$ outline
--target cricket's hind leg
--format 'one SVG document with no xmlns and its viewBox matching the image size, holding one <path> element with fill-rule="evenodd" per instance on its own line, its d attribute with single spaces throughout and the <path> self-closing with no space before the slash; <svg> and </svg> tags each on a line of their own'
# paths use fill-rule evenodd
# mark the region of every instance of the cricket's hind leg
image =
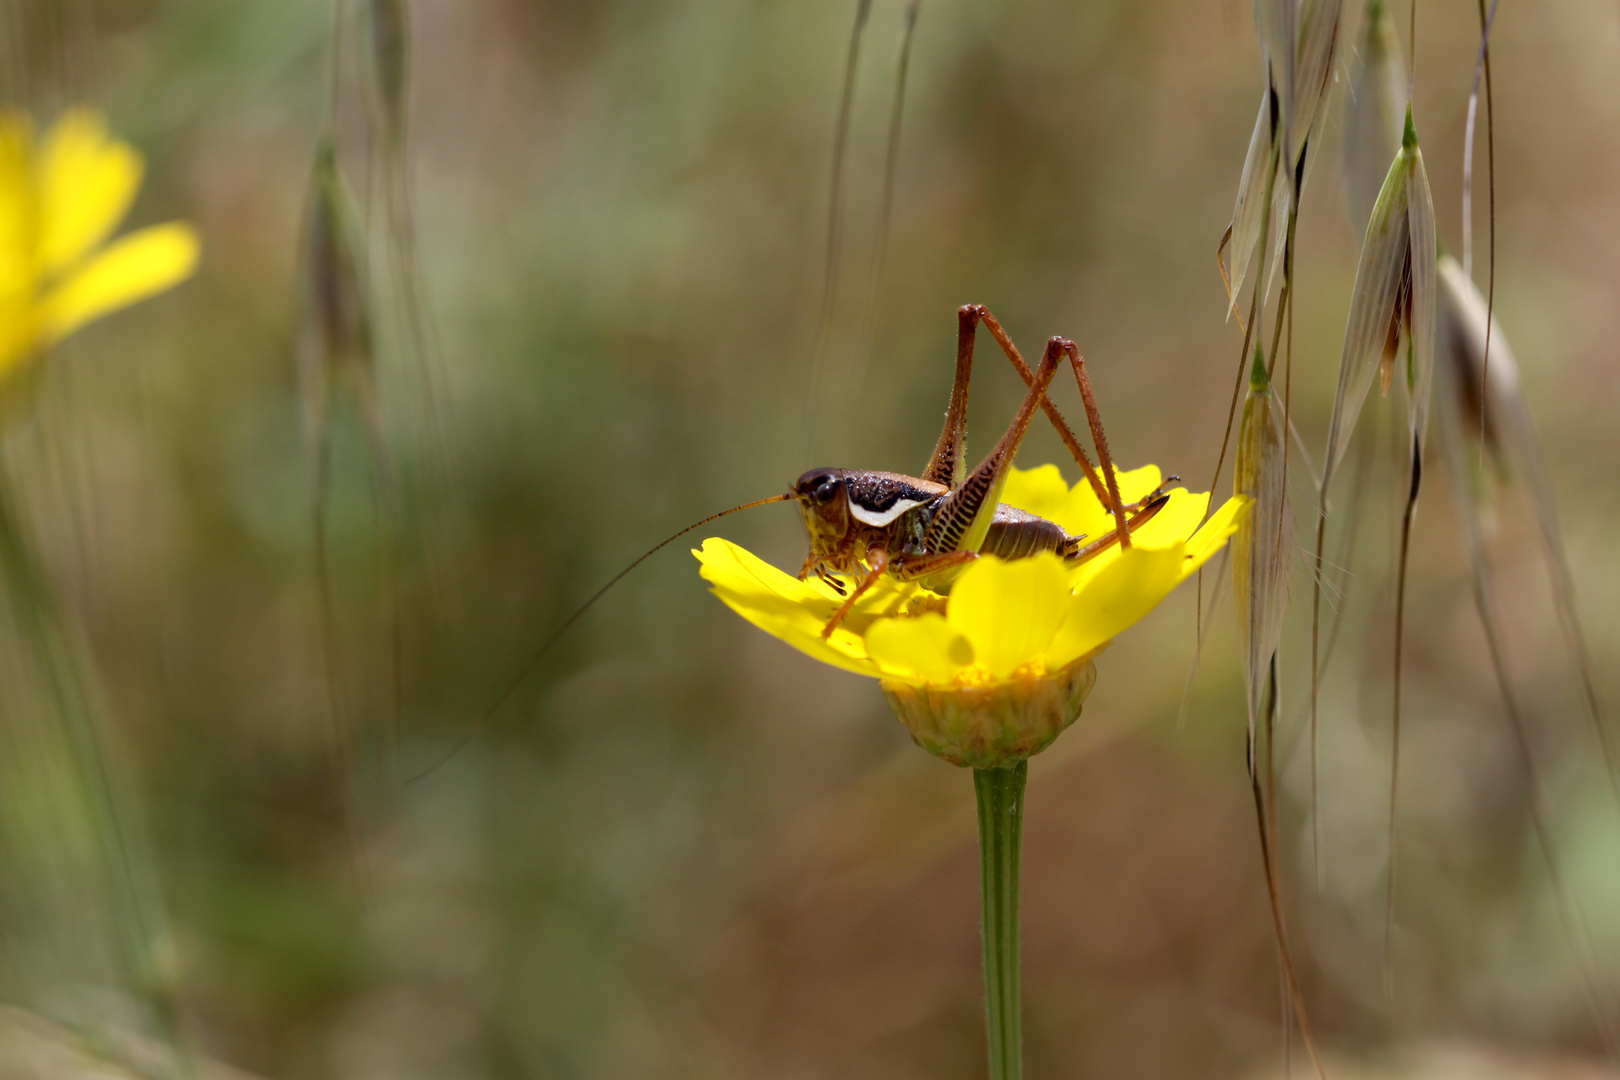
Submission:
<svg viewBox="0 0 1620 1080">
<path fill-rule="evenodd" d="M 997 444 L 976 468 L 939 500 L 932 513 L 922 541 L 922 550 L 937 555 L 963 550 L 977 551 L 987 534 L 1013 459 L 1063 355 L 1075 346 L 1063 338 L 1054 337 L 1049 341 L 1039 369 L 1018 412 Z"/>
<path fill-rule="evenodd" d="M 1096 496 L 1104 506 L 1110 505 L 1107 486 L 1077 437 L 1055 404 L 1048 398 L 1043 398 L 1042 407 L 1057 434 L 1081 469 Z M 962 309 L 962 313 L 972 311 L 975 319 L 983 323 L 1028 387 L 1032 385 L 1035 376 L 999 322 L 988 309 L 981 305 L 971 305 Z"/>
<path fill-rule="evenodd" d="M 1159 499 L 1171 485 L 1182 482 L 1182 477 L 1174 474 L 1163 478 L 1159 484 L 1150 492 L 1142 498 L 1123 507 L 1127 513 L 1132 513 L 1140 510 Z"/>
<path fill-rule="evenodd" d="M 959 487 L 965 477 L 966 418 L 972 370 L 974 343 L 978 306 L 970 305 L 958 310 L 959 327 L 956 365 L 949 404 L 944 425 L 935 449 L 922 474 L 921 478 L 950 487 Z"/>
<path fill-rule="evenodd" d="M 1045 392 L 1046 382 L 1040 382 L 1040 375 L 1031 370 L 997 319 L 984 305 L 970 304 L 959 309 L 957 364 L 945 423 L 933 455 L 924 471 L 924 478 L 958 489 L 971 482 L 964 472 L 966 421 L 976 330 L 981 321 L 1025 382 L 1084 474 L 1099 502 L 1114 514 L 1116 541 L 1130 547 L 1130 530 L 1125 515 L 1151 505 L 1164 485 L 1145 498 L 1127 506 L 1120 496 L 1116 473 L 1083 358 L 1074 343 L 1054 337 L 1053 343 L 1062 342 L 1061 353 L 1069 358 L 1079 388 L 1101 468 L 1094 466 L 1075 434 Z M 954 528 L 954 521 L 943 524 L 936 518 L 935 528 Z M 1035 394 L 1038 381 L 1042 390 Z"/>
<path fill-rule="evenodd" d="M 1089 543 L 1082 543 L 1088 538 L 1084 536 L 1071 537 L 1062 554 L 1066 563 L 1071 566 L 1077 566 L 1095 557 L 1121 541 L 1121 534 L 1117 529 Z M 1141 502 L 1141 509 L 1127 520 L 1127 534 L 1133 533 L 1153 519 L 1169 500 L 1170 494 L 1157 492 Z"/>
<path fill-rule="evenodd" d="M 1072 342 L 1066 352 L 1077 381 L 1105 479 L 1109 498 L 1103 500 L 1105 506 L 1110 508 L 1116 523 L 1115 535 L 1123 547 L 1130 547 L 1130 530 L 1127 525 L 1124 506 L 1118 490 L 1117 471 L 1114 467 L 1083 358 Z"/>
<path fill-rule="evenodd" d="M 968 304 L 958 310 L 958 339 L 956 368 L 946 420 L 934 452 L 922 474 L 923 478 L 952 487 L 960 486 L 965 477 L 966 422 L 976 329 L 982 322 L 1027 386 L 1033 387 L 1036 376 L 997 319 L 984 305 Z M 1098 499 L 1106 505 L 1109 498 L 1106 486 L 1077 437 L 1053 402 L 1043 396 L 1040 404 L 1061 439 L 1081 468 Z"/>
</svg>

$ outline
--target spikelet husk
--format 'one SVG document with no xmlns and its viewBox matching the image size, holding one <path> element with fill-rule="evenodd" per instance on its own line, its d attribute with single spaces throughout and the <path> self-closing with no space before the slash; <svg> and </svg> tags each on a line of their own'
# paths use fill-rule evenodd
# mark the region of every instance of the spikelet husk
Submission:
<svg viewBox="0 0 1620 1080">
<path fill-rule="evenodd" d="M 1282 167 L 1272 202 L 1273 222 L 1286 221 L 1294 198 L 1288 181 L 1322 112 L 1337 56 L 1343 0 L 1255 0 L 1255 17 L 1268 84 L 1257 114 L 1223 251 L 1229 259 L 1228 292 L 1234 298 L 1241 292 L 1262 230 L 1261 213 L 1273 148 L 1270 95 L 1276 94 L 1280 131 L 1274 132 L 1285 151 L 1275 157 Z M 1285 231 L 1274 227 L 1274 243 L 1266 258 L 1266 287 L 1268 291 L 1284 248 Z"/>
<path fill-rule="evenodd" d="M 1294 82 L 1294 66 L 1297 59 L 1294 43 L 1298 41 L 1297 25 L 1300 0 L 1254 0 L 1254 11 L 1257 37 L 1260 45 L 1263 71 L 1269 85 L 1276 91 L 1285 110 L 1291 105 L 1289 94 Z"/>
<path fill-rule="evenodd" d="M 1406 80 L 1395 34 L 1384 0 L 1369 0 L 1366 6 L 1355 63 L 1350 76 L 1350 96 L 1345 116 L 1343 166 L 1348 209 L 1355 229 L 1365 231 L 1389 166 L 1400 148 L 1406 92 Z"/>
<path fill-rule="evenodd" d="M 1265 186 L 1272 159 L 1270 148 L 1269 91 L 1263 95 L 1248 147 L 1240 180 L 1238 195 L 1222 246 L 1223 257 L 1229 257 L 1231 270 L 1227 276 L 1228 298 L 1234 300 L 1240 294 L 1260 232 Z"/>
<path fill-rule="evenodd" d="M 1262 708 L 1270 662 L 1278 647 L 1287 600 L 1291 556 L 1294 546 L 1293 523 L 1285 470 L 1286 443 L 1283 420 L 1258 348 L 1241 422 L 1234 465 L 1234 494 L 1252 497 L 1254 507 L 1231 541 L 1234 599 L 1246 684 L 1251 738 Z"/>
<path fill-rule="evenodd" d="M 1305 140 L 1313 129 L 1323 110 L 1337 58 L 1342 18 L 1342 0 L 1305 0 L 1299 19 L 1300 31 L 1293 83 L 1287 108 L 1290 161 L 1297 161 Z"/>
<path fill-rule="evenodd" d="M 1437 283 L 1434 211 L 1423 159 L 1408 112 L 1406 134 L 1376 201 L 1363 242 L 1347 325 L 1322 477 L 1324 492 L 1344 454 L 1375 374 L 1381 374 L 1386 392 L 1397 365 L 1402 369 L 1408 404 L 1409 445 L 1421 457 L 1433 374 Z"/>
<path fill-rule="evenodd" d="M 1409 289 L 1409 322 L 1405 329 L 1409 344 L 1407 375 L 1408 405 L 1408 430 L 1416 456 L 1421 459 L 1426 439 L 1433 380 L 1438 294 L 1437 266 L 1438 244 L 1432 197 L 1421 154 L 1413 137 L 1411 149 L 1416 164 L 1408 181 L 1411 279 Z"/>
</svg>

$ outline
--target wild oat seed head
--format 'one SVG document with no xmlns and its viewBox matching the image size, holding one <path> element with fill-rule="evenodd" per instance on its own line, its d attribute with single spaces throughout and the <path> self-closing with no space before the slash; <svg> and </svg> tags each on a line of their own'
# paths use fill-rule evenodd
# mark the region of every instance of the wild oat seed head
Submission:
<svg viewBox="0 0 1620 1080">
<path fill-rule="evenodd" d="M 1364 237 L 1347 325 L 1322 481 L 1324 490 L 1343 457 L 1375 372 L 1387 394 L 1398 362 L 1402 367 L 1408 403 L 1409 442 L 1419 456 L 1424 442 L 1433 371 L 1437 284 L 1436 271 L 1437 248 L 1432 198 L 1409 107 L 1405 134 L 1372 211 Z"/>
<path fill-rule="evenodd" d="M 1261 710 L 1269 665 L 1280 640 L 1294 546 L 1293 523 L 1285 467 L 1286 444 L 1281 417 L 1260 348 L 1256 349 L 1235 455 L 1234 494 L 1252 500 L 1252 509 L 1233 535 L 1231 552 L 1235 606 L 1247 689 L 1251 730 Z"/>
<path fill-rule="evenodd" d="M 1245 158 L 1239 191 L 1223 249 L 1230 255 L 1229 296 L 1239 295 L 1263 228 L 1263 209 L 1268 181 L 1272 181 L 1271 252 L 1262 254 L 1267 292 L 1284 247 L 1285 231 L 1280 224 L 1287 219 L 1293 200 L 1292 186 L 1297 164 L 1320 117 L 1337 58 L 1342 0 L 1256 0 L 1255 15 L 1265 69 L 1266 85 Z"/>
<path fill-rule="evenodd" d="M 327 376 L 348 363 L 370 366 L 372 351 L 372 331 L 362 270 L 359 261 L 354 217 L 331 142 L 324 140 L 316 153 L 307 230 L 305 281 L 312 345 L 308 361 Z"/>
</svg>

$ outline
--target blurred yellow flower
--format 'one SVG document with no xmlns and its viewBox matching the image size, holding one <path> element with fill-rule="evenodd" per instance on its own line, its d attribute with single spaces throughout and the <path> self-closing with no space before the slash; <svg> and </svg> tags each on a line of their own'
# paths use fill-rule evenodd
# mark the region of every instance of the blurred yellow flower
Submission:
<svg viewBox="0 0 1620 1080">
<path fill-rule="evenodd" d="M 1008 562 L 987 556 L 972 563 L 955 582 L 948 598 L 886 576 L 866 593 L 827 639 L 821 632 L 843 600 L 815 577 L 802 582 L 724 539 L 710 538 L 695 553 L 716 595 L 743 618 L 821 661 L 892 684 L 966 689 L 1043 677 L 1097 652 L 1115 636 L 1148 614 L 1169 592 L 1219 550 L 1248 507 L 1247 499 L 1232 498 L 1200 526 L 1210 497 L 1177 488 L 1157 515 L 1133 534 L 1129 550 L 1115 546 L 1072 569 L 1051 553 Z M 1070 488 L 1053 465 L 1013 471 L 1000 501 L 1054 521 L 1071 533 L 1100 537 L 1114 528 L 1113 520 L 1084 481 Z M 1122 500 L 1130 502 L 1150 494 L 1162 480 L 1158 467 L 1150 466 L 1118 474 Z"/>
<path fill-rule="evenodd" d="M 0 111 L 0 382 L 8 378 L 35 356 L 90 321 L 174 286 L 192 273 L 198 259 L 198 240 L 191 226 L 177 222 L 143 228 L 102 247 L 129 209 L 142 180 L 143 161 L 132 147 L 110 137 L 103 117 L 87 108 L 65 112 L 37 144 L 30 118 L 17 110 Z"/>
</svg>

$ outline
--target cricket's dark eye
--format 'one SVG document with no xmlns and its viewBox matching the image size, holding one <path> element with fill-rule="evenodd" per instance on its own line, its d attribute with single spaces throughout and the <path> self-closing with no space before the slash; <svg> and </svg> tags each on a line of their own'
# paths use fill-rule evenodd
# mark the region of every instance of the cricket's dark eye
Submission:
<svg viewBox="0 0 1620 1080">
<path fill-rule="evenodd" d="M 836 477 L 829 476 L 819 480 L 814 489 L 814 497 L 818 503 L 824 504 L 829 503 L 836 495 L 840 484 Z"/>
</svg>

